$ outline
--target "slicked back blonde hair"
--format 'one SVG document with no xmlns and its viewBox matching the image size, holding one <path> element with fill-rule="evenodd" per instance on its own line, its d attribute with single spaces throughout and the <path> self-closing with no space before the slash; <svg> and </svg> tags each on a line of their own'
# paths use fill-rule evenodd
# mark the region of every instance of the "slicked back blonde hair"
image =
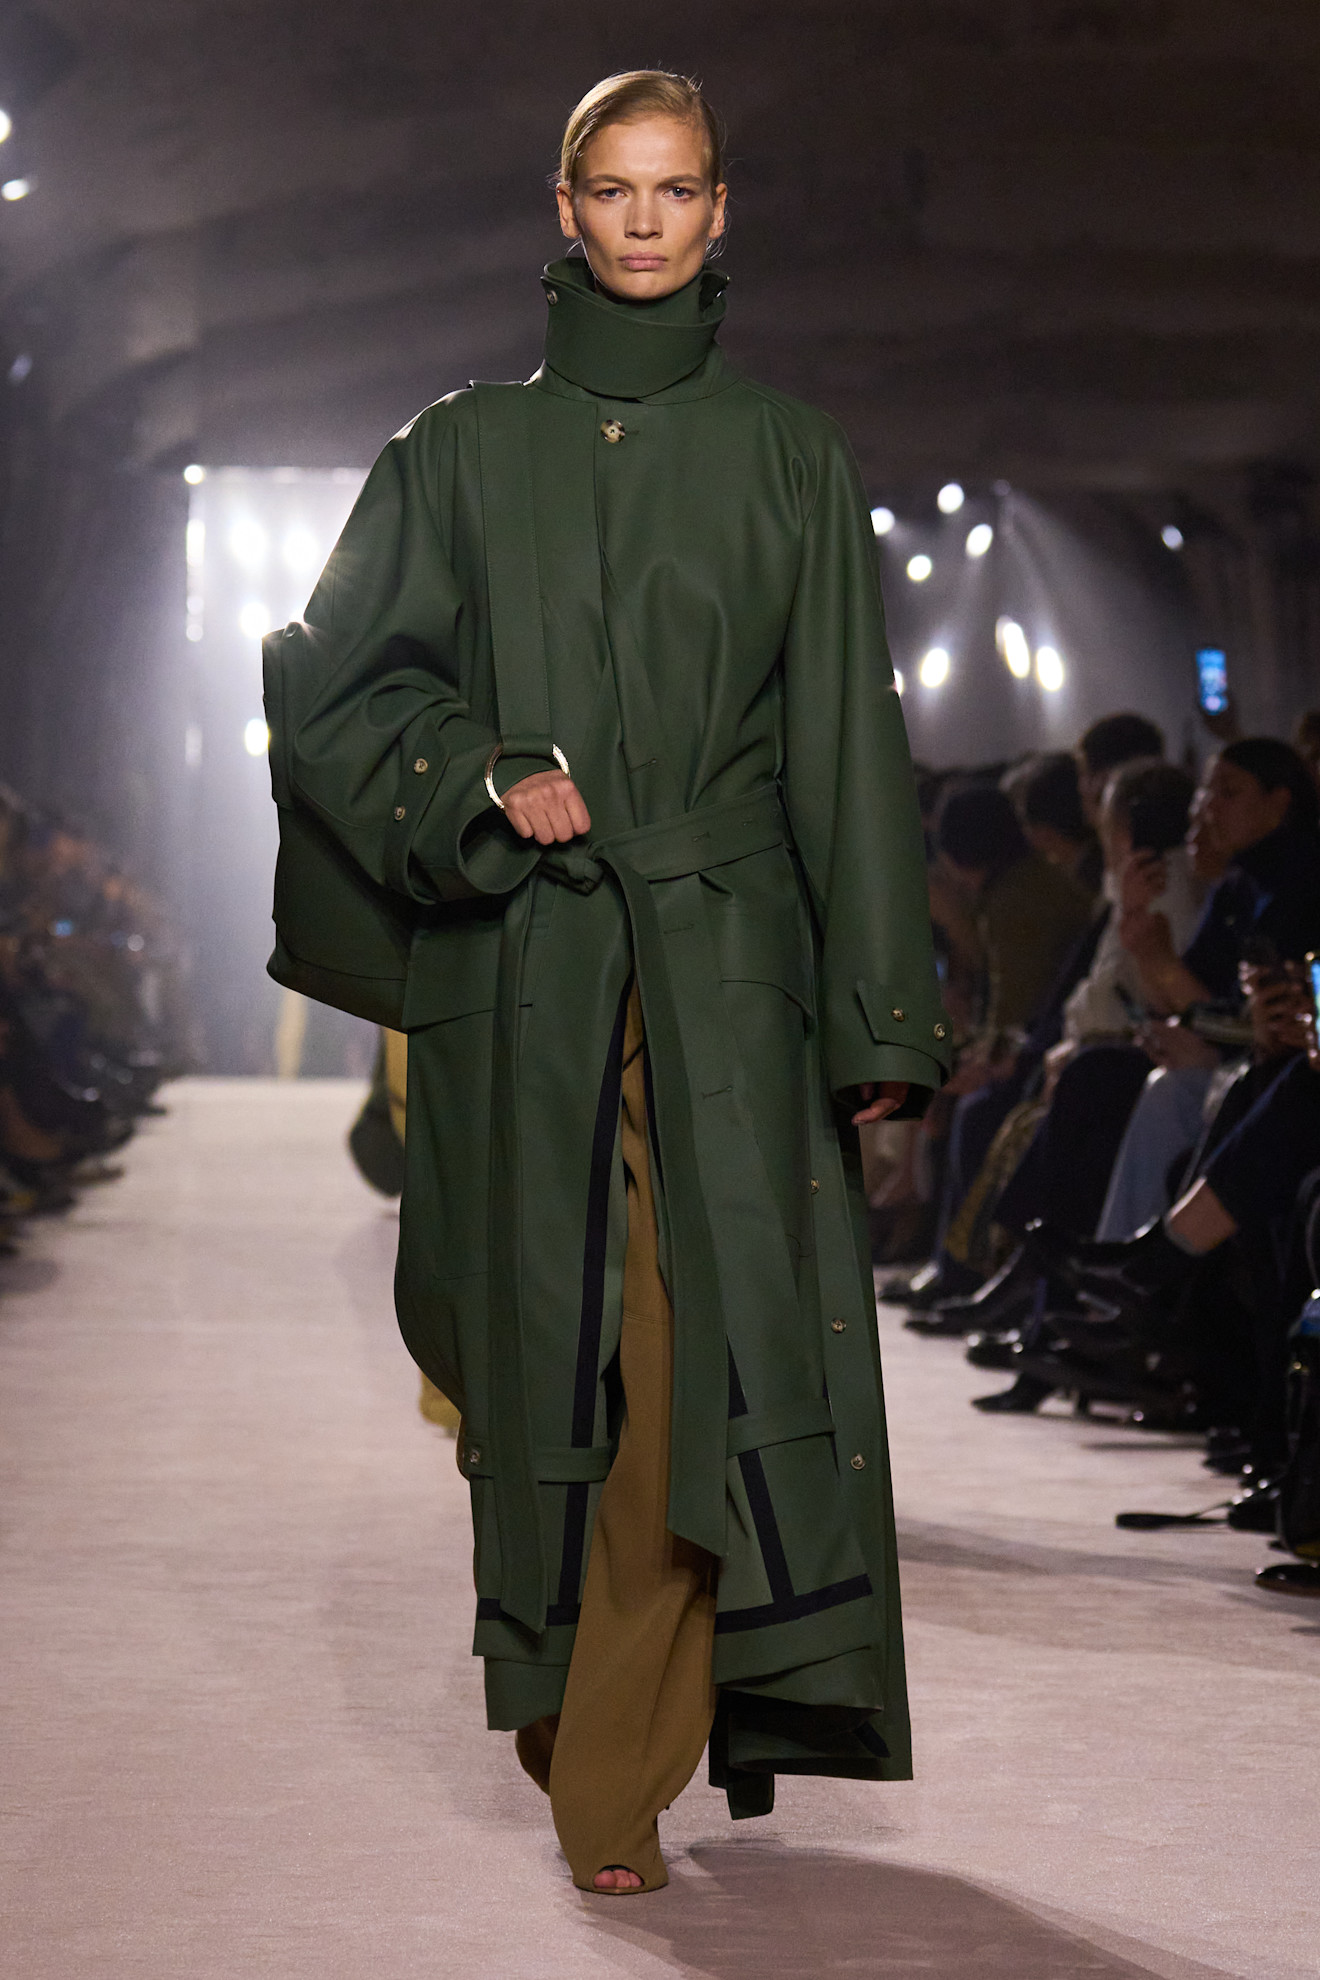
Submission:
<svg viewBox="0 0 1320 1980">
<path fill-rule="evenodd" d="M 697 126 L 703 136 L 706 167 L 711 188 L 722 182 L 724 134 L 719 120 L 695 80 L 660 70 L 641 70 L 620 73 L 603 79 L 584 96 L 568 118 L 561 147 L 560 181 L 575 189 L 585 151 L 595 136 L 608 125 L 660 115 Z"/>
</svg>

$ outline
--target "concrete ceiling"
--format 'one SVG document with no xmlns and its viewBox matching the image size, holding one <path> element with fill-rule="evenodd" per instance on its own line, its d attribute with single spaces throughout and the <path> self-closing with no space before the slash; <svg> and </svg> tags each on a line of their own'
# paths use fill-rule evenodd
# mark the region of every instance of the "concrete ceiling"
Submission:
<svg viewBox="0 0 1320 1980">
<path fill-rule="evenodd" d="M 77 67 L 17 121 L 3 163 L 36 179 L 32 197 L 0 208 L 0 336 L 33 364 L 22 386 L 56 419 L 131 462 L 360 463 L 419 406 L 470 377 L 525 374 L 538 360 L 543 307 L 535 273 L 559 246 L 546 184 L 565 111 L 600 73 L 649 62 L 699 73 L 732 129 L 729 350 L 752 372 L 832 409 L 850 430 L 873 488 L 920 489 L 947 475 L 1045 488 L 1197 490 L 1260 460 L 1313 465 L 1320 456 L 1320 18 L 1315 0 L 798 0 L 790 4 L 438 5 L 412 0 L 43 0 L 41 12 L 76 44 Z"/>
</svg>

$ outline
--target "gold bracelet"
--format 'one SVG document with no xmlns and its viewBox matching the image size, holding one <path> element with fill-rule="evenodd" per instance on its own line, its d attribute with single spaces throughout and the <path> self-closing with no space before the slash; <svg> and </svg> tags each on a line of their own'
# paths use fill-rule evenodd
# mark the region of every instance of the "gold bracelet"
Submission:
<svg viewBox="0 0 1320 1980">
<path fill-rule="evenodd" d="M 497 743 L 486 764 L 484 778 L 486 788 L 492 803 L 503 812 L 505 809 L 504 800 L 496 789 L 493 779 L 494 767 L 504 753 L 503 741 Z M 562 751 L 552 741 L 551 752 L 557 766 L 566 777 L 572 777 L 568 762 Z"/>
</svg>

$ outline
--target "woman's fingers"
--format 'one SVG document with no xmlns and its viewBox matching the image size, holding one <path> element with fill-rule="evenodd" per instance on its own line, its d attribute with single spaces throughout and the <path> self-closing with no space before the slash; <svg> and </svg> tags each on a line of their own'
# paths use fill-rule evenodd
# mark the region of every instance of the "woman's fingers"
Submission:
<svg viewBox="0 0 1320 1980">
<path fill-rule="evenodd" d="M 589 812 L 572 780 L 557 771 L 536 774 L 521 780 L 504 795 L 504 812 L 522 838 L 534 838 L 543 846 L 567 842 L 588 832 L 591 824 Z"/>
</svg>

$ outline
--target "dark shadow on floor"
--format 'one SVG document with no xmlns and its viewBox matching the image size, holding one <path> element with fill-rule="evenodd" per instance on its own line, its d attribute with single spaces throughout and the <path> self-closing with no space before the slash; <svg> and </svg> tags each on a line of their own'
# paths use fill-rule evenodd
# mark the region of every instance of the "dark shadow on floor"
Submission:
<svg viewBox="0 0 1320 1980">
<path fill-rule="evenodd" d="M 694 1980 L 821 1980 L 825 1977 L 921 1976 L 921 1980 L 1147 1980 L 1170 1963 L 1153 1968 L 1101 1948 L 955 1876 L 826 1852 L 734 1843 L 697 1846 L 690 1855 L 702 1876 L 676 1876 L 666 1892 L 636 1899 L 582 1899 L 598 1932 L 670 1961 L 674 1972 Z M 1175 1968 L 1187 1980 L 1227 1980 L 1220 1970 L 1181 1960 Z"/>
<path fill-rule="evenodd" d="M 40 1292 L 52 1284 L 58 1275 L 58 1267 L 55 1261 L 48 1258 L 21 1256 L 0 1261 L 0 1294 L 23 1294 Z"/>
</svg>

